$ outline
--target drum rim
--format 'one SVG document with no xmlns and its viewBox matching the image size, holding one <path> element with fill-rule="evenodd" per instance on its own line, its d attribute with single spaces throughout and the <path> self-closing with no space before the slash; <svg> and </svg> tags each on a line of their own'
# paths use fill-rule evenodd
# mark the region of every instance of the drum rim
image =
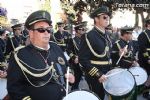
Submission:
<svg viewBox="0 0 150 100">
<path fill-rule="evenodd" d="M 137 85 L 135 77 L 133 76 L 135 80 L 136 86 L 140 86 L 144 84 L 145 84 L 146 80 L 147 82 L 148 76 L 148 75 L 146 71 L 143 67 L 139 66 L 133 66 L 135 67 L 131 67 L 127 70 L 130 72 L 132 71 L 129 71 L 129 69 L 138 67 L 139 68 L 143 69 L 146 73 L 147 77 L 145 82 L 142 84 Z M 133 75 L 132 72 L 131 74 Z"/>
<path fill-rule="evenodd" d="M 133 78 L 134 80 L 134 84 L 131 90 L 131 91 L 126 94 L 122 95 L 116 95 L 112 94 L 105 90 L 107 89 L 104 88 L 104 84 L 103 82 L 103 87 L 106 93 L 107 94 L 113 96 L 118 96 L 119 97 L 128 95 L 128 94 L 134 90 L 135 87 L 136 89 L 136 85 L 135 78 L 130 71 L 127 70 L 127 72 L 129 72 Z M 117 69 L 126 69 L 124 68 L 116 68 L 112 69 L 112 70 Z M 108 70 L 108 72 L 109 72 L 109 71 Z M 111 71 L 111 70 L 110 70 L 110 71 Z"/>
<path fill-rule="evenodd" d="M 84 89 L 75 89 L 70 92 L 69 93 L 69 94 L 74 92 L 77 91 L 85 91 L 91 93 L 96 96 L 99 100 L 101 100 L 99 96 L 94 92 L 92 90 Z M 67 96 L 65 95 L 62 100 Z"/>
</svg>

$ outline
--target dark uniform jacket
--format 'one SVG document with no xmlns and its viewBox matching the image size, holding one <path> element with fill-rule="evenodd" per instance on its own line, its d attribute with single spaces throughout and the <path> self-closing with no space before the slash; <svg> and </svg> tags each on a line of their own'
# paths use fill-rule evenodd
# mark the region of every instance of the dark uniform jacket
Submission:
<svg viewBox="0 0 150 100">
<path fill-rule="evenodd" d="M 48 51 L 40 49 L 32 45 L 31 44 L 19 50 L 15 50 L 18 51 L 13 55 L 11 56 L 9 65 L 8 70 L 7 89 L 9 94 L 11 98 L 11 100 L 21 100 L 24 98 L 29 98 L 29 96 L 30 96 L 32 100 L 61 100 L 64 95 L 65 95 L 65 91 L 60 80 L 60 76 L 64 78 L 64 73 L 66 73 L 66 69 L 67 63 L 64 57 L 62 50 L 54 43 L 50 42 L 50 48 Z M 38 74 L 42 75 L 44 76 L 40 76 L 38 75 L 39 77 L 33 75 L 28 72 L 25 72 L 24 70 L 18 62 L 18 61 L 29 71 L 34 74 Z M 59 64 L 60 67 L 61 65 L 61 70 L 63 74 L 60 75 L 58 68 L 58 67 L 55 66 Z M 51 70 L 46 74 L 45 75 L 41 74 L 46 72 L 44 71 L 49 71 L 47 70 L 51 68 L 54 70 Z M 50 67 L 52 66 L 52 61 L 54 66 L 55 67 Z M 16 54 L 17 56 L 17 61 L 16 58 Z M 48 66 L 45 64 L 48 63 Z M 47 62 L 46 60 L 47 58 Z"/>
<path fill-rule="evenodd" d="M 61 33 L 60 31 L 56 31 L 58 32 L 54 33 L 53 38 L 54 42 L 55 42 L 60 46 L 63 51 L 65 51 L 67 47 L 69 39 L 71 38 L 71 36 L 68 32 L 64 31 Z"/>
<path fill-rule="evenodd" d="M 110 51 L 111 42 L 109 37 L 108 37 L 107 33 L 103 33 L 95 27 L 93 29 L 86 34 L 83 35 L 81 41 L 79 52 L 79 61 L 82 66 L 82 67 L 86 74 L 93 77 L 97 77 L 98 78 L 102 76 L 100 75 L 107 73 L 105 72 L 109 71 L 111 66 Z"/>
<path fill-rule="evenodd" d="M 18 36 L 20 37 L 16 36 L 10 37 L 12 36 L 8 37 L 8 39 L 6 45 L 6 50 L 5 55 L 9 55 L 13 50 L 14 52 L 15 47 L 16 48 L 23 43 L 22 36 Z"/>
<path fill-rule="evenodd" d="M 70 39 L 68 43 L 67 52 L 70 57 L 70 60 L 73 61 L 75 61 L 73 60 L 77 57 L 75 56 L 78 56 L 79 48 L 81 40 L 81 38 L 77 36 L 75 36 L 75 37 Z"/>
<path fill-rule="evenodd" d="M 148 64 L 148 60 L 150 60 L 150 30 L 146 30 L 140 34 L 138 38 L 139 50 L 139 56 L 138 54 L 139 62 L 140 66 L 145 68 L 150 75 L 150 66 L 149 68 L 150 64 Z"/>
<path fill-rule="evenodd" d="M 5 70 L 5 66 L 6 68 L 5 64 L 4 66 L 2 62 L 5 62 L 5 58 L 4 54 L 6 47 L 6 45 L 5 40 L 4 40 L 0 38 L 0 70 Z"/>
<path fill-rule="evenodd" d="M 6 47 L 6 45 L 5 40 L 4 40 L 0 38 L 0 62 L 4 62 L 5 60 L 4 54 Z"/>
<path fill-rule="evenodd" d="M 134 60 L 135 62 L 135 52 L 134 54 L 135 51 L 134 50 L 132 41 L 131 40 L 128 44 L 128 42 L 123 40 L 124 39 L 119 39 L 121 40 L 117 40 L 113 45 L 112 49 L 112 53 L 111 57 L 112 55 L 111 59 L 112 57 L 113 67 L 117 67 L 119 64 L 120 67 L 124 68 L 128 68 L 132 66 L 133 62 Z M 119 58 L 120 58 L 119 51 L 125 47 L 127 46 L 128 45 L 127 49 L 127 53 L 122 57 L 118 65 L 117 66 L 116 64 Z"/>
</svg>

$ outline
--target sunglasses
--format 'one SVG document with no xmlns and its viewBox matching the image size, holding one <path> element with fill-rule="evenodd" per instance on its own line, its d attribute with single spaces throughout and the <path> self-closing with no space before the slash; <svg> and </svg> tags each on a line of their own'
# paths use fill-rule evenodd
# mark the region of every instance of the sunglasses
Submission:
<svg viewBox="0 0 150 100">
<path fill-rule="evenodd" d="M 35 28 L 37 29 L 32 29 L 38 31 L 40 33 L 45 33 L 47 30 L 48 33 L 52 33 L 54 31 L 50 28 Z"/>
<path fill-rule="evenodd" d="M 104 16 L 100 15 L 97 17 L 101 18 L 99 17 L 102 16 L 103 19 L 105 20 L 109 18 L 109 17 L 104 15 Z"/>
</svg>

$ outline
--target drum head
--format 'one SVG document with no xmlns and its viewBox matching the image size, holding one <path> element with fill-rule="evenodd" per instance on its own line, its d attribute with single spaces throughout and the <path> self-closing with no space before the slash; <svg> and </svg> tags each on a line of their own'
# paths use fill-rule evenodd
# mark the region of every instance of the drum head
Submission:
<svg viewBox="0 0 150 100">
<path fill-rule="evenodd" d="M 108 75 L 114 74 L 113 75 L 108 77 L 107 79 L 103 84 L 104 88 L 106 91 L 108 93 L 115 96 L 120 96 L 124 95 L 128 93 L 133 89 L 135 85 L 135 81 L 134 78 L 130 72 L 124 69 L 119 68 L 115 68 L 117 69 L 114 69 L 108 72 L 106 75 Z M 118 73 L 116 74 L 113 73 Z"/>
<path fill-rule="evenodd" d="M 133 67 L 129 68 L 129 70 L 133 75 L 135 78 L 135 79 L 137 86 L 141 85 L 145 83 L 148 77 L 148 76 L 146 72 L 143 68 L 136 66 L 138 67 Z"/>
<path fill-rule="evenodd" d="M 88 91 L 82 90 L 78 90 L 80 91 L 76 91 L 69 93 L 66 97 L 65 96 L 63 100 L 101 100 L 93 93 Z"/>
<path fill-rule="evenodd" d="M 7 82 L 7 80 L 5 79 L 0 79 L 0 100 L 2 100 L 7 94 L 8 93 L 6 88 Z"/>
</svg>

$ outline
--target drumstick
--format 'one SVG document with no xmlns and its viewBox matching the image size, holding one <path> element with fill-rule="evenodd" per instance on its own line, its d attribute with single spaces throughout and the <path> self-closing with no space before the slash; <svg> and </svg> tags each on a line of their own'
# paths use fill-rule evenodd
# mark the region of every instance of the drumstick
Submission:
<svg viewBox="0 0 150 100">
<path fill-rule="evenodd" d="M 106 78 L 113 76 L 122 72 L 127 71 L 127 69 L 124 69 L 124 70 L 116 72 L 117 73 L 113 73 L 105 76 L 108 77 Z"/>
<path fill-rule="evenodd" d="M 69 82 L 69 78 L 68 80 L 69 76 L 69 67 L 67 68 L 67 72 L 66 85 L 66 97 L 68 94 Z"/>
<path fill-rule="evenodd" d="M 126 45 L 124 49 L 124 50 L 120 56 L 120 57 L 117 62 L 116 64 L 117 66 L 120 61 L 125 52 L 125 51 L 128 47 L 128 45 Z"/>
</svg>

